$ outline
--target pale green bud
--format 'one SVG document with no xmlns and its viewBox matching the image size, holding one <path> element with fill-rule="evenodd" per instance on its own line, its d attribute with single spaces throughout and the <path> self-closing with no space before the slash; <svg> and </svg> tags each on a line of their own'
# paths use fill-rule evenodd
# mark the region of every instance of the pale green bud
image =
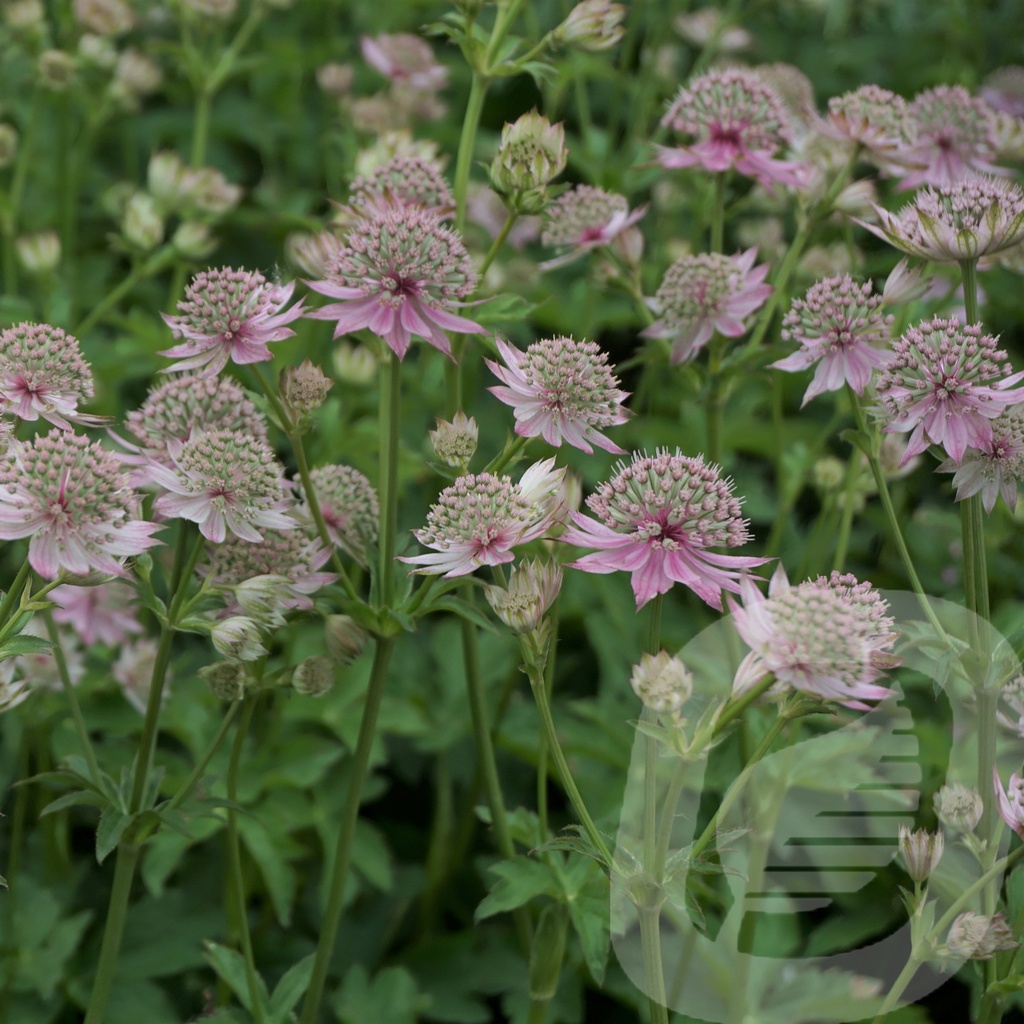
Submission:
<svg viewBox="0 0 1024 1024">
<path fill-rule="evenodd" d="M 359 386 L 366 386 L 375 379 L 379 366 L 379 360 L 375 353 L 363 345 L 353 345 L 347 342 L 342 342 L 336 347 L 333 357 L 333 368 L 338 379 L 347 384 Z"/>
<path fill-rule="evenodd" d="M 295 669 L 292 679 L 292 685 L 297 692 L 305 696 L 318 697 L 328 694 L 335 684 L 335 663 L 331 658 L 324 655 L 315 655 L 306 659 Z"/>
<path fill-rule="evenodd" d="M 136 192 L 129 200 L 125 209 L 122 222 L 122 231 L 125 238 L 131 245 L 145 251 L 150 251 L 160 244 L 164 235 L 164 222 L 158 205 L 155 199 L 146 192 Z"/>
<path fill-rule="evenodd" d="M 242 616 L 231 616 L 216 623 L 211 632 L 211 638 L 215 648 L 221 655 L 233 661 L 244 662 L 255 660 L 266 654 L 259 627 L 253 619 Z"/>
<path fill-rule="evenodd" d="M 614 47 L 622 38 L 625 30 L 622 25 L 626 10 L 624 5 L 603 0 L 582 0 L 570 13 L 564 22 L 553 32 L 557 41 L 567 46 L 591 52 L 600 52 Z"/>
<path fill-rule="evenodd" d="M 216 237 L 212 235 L 208 226 L 200 221 L 183 221 L 176 229 L 171 241 L 175 249 L 184 256 L 191 259 L 202 259 L 208 256 L 216 249 L 217 243 Z"/>
<path fill-rule="evenodd" d="M 326 399 L 327 394 L 334 382 L 324 375 L 319 367 L 315 365 L 307 358 L 297 367 L 290 367 L 282 371 L 280 377 L 280 387 L 281 397 L 287 410 L 292 414 L 293 425 L 299 426 L 303 419 L 321 407 Z"/>
<path fill-rule="evenodd" d="M 923 829 L 912 831 L 906 826 L 902 824 L 899 828 L 899 837 L 898 842 L 899 850 L 911 879 L 918 883 L 925 882 L 934 870 L 942 856 L 944 849 L 944 836 L 941 832 L 931 833 Z"/>
<path fill-rule="evenodd" d="M 662 650 L 655 655 L 644 653 L 639 664 L 634 667 L 630 681 L 631 686 L 645 707 L 662 714 L 677 714 L 693 692 L 693 677 L 682 661 Z"/>
<path fill-rule="evenodd" d="M 36 234 L 19 236 L 15 242 L 18 258 L 28 273 L 41 275 L 53 272 L 60 263 L 61 253 L 60 238 L 56 231 L 48 230 Z"/>
<path fill-rule="evenodd" d="M 535 561 L 522 563 L 512 572 L 507 588 L 489 585 L 484 587 L 487 600 L 502 622 L 516 633 L 529 633 L 538 629 L 546 612 L 560 592 L 562 581 L 562 569 L 557 563 Z"/>
<path fill-rule="evenodd" d="M 45 88 L 55 92 L 63 92 L 70 86 L 75 76 L 76 64 L 75 58 L 70 54 L 62 50 L 50 49 L 40 54 L 37 63 L 37 68 L 40 79 L 40 84 Z"/>
<path fill-rule="evenodd" d="M 361 653 L 368 639 L 368 633 L 349 616 L 341 614 L 327 616 L 325 623 L 325 641 L 328 652 L 335 661 L 342 665 L 347 665 Z"/>
<path fill-rule="evenodd" d="M 935 795 L 933 801 L 934 808 L 939 821 L 951 830 L 965 834 L 973 831 L 982 817 L 983 809 L 982 799 L 977 791 L 958 783 L 951 783 L 941 787 Z"/>
<path fill-rule="evenodd" d="M 236 601 L 244 614 L 259 623 L 267 625 L 279 625 L 285 622 L 282 610 L 289 595 L 290 580 L 283 575 L 265 574 L 246 579 L 233 588 Z"/>
<path fill-rule="evenodd" d="M 221 700 L 235 700 L 244 696 L 247 673 L 244 665 L 236 662 L 216 662 L 198 669 L 198 674 L 206 683 L 213 694 Z"/>
<path fill-rule="evenodd" d="M 429 432 L 432 447 L 436 456 L 448 466 L 465 470 L 477 449 L 479 431 L 475 418 L 468 418 L 460 411 L 453 416 L 453 421 L 437 420 L 437 429 Z"/>
<path fill-rule="evenodd" d="M 547 203 L 544 187 L 565 169 L 568 153 L 565 144 L 564 127 L 560 124 L 553 125 L 535 110 L 521 116 L 513 123 L 504 125 L 500 144 L 490 169 L 491 182 L 496 191 L 510 198 L 514 209 L 523 213 L 538 213 Z"/>
</svg>

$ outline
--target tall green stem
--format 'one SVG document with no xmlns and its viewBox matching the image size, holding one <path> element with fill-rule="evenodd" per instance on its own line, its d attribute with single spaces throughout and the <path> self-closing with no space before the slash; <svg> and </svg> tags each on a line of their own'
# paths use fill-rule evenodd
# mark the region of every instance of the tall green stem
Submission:
<svg viewBox="0 0 1024 1024">
<path fill-rule="evenodd" d="M 709 230 L 709 236 L 710 252 L 715 254 L 723 252 L 724 236 L 725 200 L 728 172 L 719 172 L 714 175 L 714 191 Z"/>
<path fill-rule="evenodd" d="M 478 272 L 478 278 L 482 281 L 505 241 L 518 218 L 518 213 L 510 210 L 498 235 L 494 240 L 485 257 Z"/>
<path fill-rule="evenodd" d="M 378 588 L 379 605 L 390 608 L 393 592 L 393 566 L 397 527 L 397 501 L 398 457 L 400 434 L 400 364 L 396 355 L 390 351 L 382 369 L 381 394 L 379 413 L 380 436 L 383 456 L 380 468 L 379 491 L 380 501 Z"/>
<path fill-rule="evenodd" d="M 667 1004 L 660 936 L 660 892 L 652 905 L 638 906 L 646 992 L 652 1024 L 668 1024 Z M 642 862 L 652 893 L 656 893 L 662 879 L 657 875 L 658 847 L 657 820 L 657 777 L 659 740 L 646 733 L 643 738 L 644 752 Z M 647 721 L 656 721 L 657 716 L 645 708 L 643 717 Z"/>
<path fill-rule="evenodd" d="M 147 259 L 136 264 L 125 278 L 107 293 L 104 297 L 74 329 L 74 335 L 80 338 L 84 336 L 112 310 L 141 281 L 156 274 L 173 263 L 177 257 L 177 253 L 173 246 L 169 244 L 157 250 Z"/>
<path fill-rule="evenodd" d="M 460 233 L 464 230 L 467 214 L 467 198 L 469 179 L 477 133 L 488 86 L 487 80 L 478 72 L 473 72 L 471 87 L 463 122 L 456 162 L 453 193 L 456 205 L 455 227 Z"/>
</svg>

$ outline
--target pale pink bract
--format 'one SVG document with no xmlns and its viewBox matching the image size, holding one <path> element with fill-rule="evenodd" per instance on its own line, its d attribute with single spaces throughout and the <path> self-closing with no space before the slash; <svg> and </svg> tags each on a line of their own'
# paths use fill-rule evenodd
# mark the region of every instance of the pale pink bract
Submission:
<svg viewBox="0 0 1024 1024">
<path fill-rule="evenodd" d="M 948 458 L 937 468 L 937 472 L 954 472 L 952 484 L 956 490 L 956 500 L 960 501 L 980 492 L 985 511 L 991 514 L 1000 495 L 1011 512 L 1016 509 L 1018 480 L 1024 477 L 1024 408 L 1014 407 L 992 421 L 992 442 L 983 448 L 968 448 L 959 464 Z"/>
<path fill-rule="evenodd" d="M 1004 792 L 997 769 L 993 767 L 993 782 L 1000 815 L 1007 826 L 1024 840 L 1024 777 L 1019 773 L 1015 773 L 1010 776 L 1007 788 Z"/>
<path fill-rule="evenodd" d="M 87 647 L 98 641 L 111 646 L 119 645 L 131 635 L 143 633 L 143 627 L 138 620 L 139 605 L 134 590 L 123 582 L 115 580 L 98 586 L 78 586 L 63 584 L 51 591 L 50 598 L 56 603 L 52 615 L 55 622 L 68 625 Z"/>
</svg>

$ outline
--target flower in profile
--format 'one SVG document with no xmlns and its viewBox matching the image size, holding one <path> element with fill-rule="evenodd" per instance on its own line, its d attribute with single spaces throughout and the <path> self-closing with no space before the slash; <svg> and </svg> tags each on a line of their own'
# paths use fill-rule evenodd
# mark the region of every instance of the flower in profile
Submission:
<svg viewBox="0 0 1024 1024">
<path fill-rule="evenodd" d="M 677 715 L 691 695 L 693 688 L 693 675 L 679 658 L 670 656 L 664 649 L 655 654 L 644 653 L 639 664 L 634 666 L 630 680 L 631 687 L 644 706 L 660 714 Z"/>
<path fill-rule="evenodd" d="M 1006 790 L 1003 789 L 997 770 L 993 768 L 993 781 L 1000 815 L 1008 827 L 1024 840 L 1024 777 L 1019 773 L 1012 774 Z"/>
<path fill-rule="evenodd" d="M 490 180 L 495 191 L 506 197 L 506 201 L 516 213 L 535 214 L 544 208 L 548 201 L 546 186 L 564 170 L 568 156 L 563 124 L 553 124 L 533 109 L 512 123 L 506 123 L 502 130 L 501 141 L 490 168 Z"/>
<path fill-rule="evenodd" d="M 545 212 L 546 221 L 541 236 L 542 245 L 567 249 L 562 255 L 539 264 L 541 269 L 546 270 L 565 265 L 593 250 L 610 244 L 627 228 L 636 223 L 644 214 L 646 206 L 630 212 L 627 197 L 592 186 L 582 184 L 573 187 L 555 199 Z"/>
<path fill-rule="evenodd" d="M 482 326 L 449 311 L 472 293 L 477 279 L 460 236 L 443 225 L 435 215 L 416 207 L 389 207 L 361 221 L 348 235 L 343 250 L 330 261 L 327 279 L 308 282 L 311 288 L 331 298 L 343 300 L 307 313 L 312 318 L 336 321 L 334 338 L 366 327 L 384 340 L 399 359 L 403 359 L 414 336 L 421 337 L 451 358 L 451 347 L 445 331 L 464 333 L 487 333 Z"/>
<path fill-rule="evenodd" d="M 961 462 L 968 447 L 985 450 L 993 443 L 993 421 L 1012 406 L 1024 401 L 1024 387 L 1013 388 L 1024 376 L 1024 372 L 1013 373 L 1005 351 L 999 350 L 997 338 L 982 334 L 981 324 L 965 325 L 956 320 L 930 319 L 911 329 L 892 343 L 892 357 L 876 383 L 880 400 L 891 418 L 885 431 L 896 433 L 912 432 L 901 465 L 933 444 L 941 445 L 956 465 Z"/>
<path fill-rule="evenodd" d="M 528 437 L 542 436 L 551 446 L 560 447 L 563 441 L 592 455 L 592 443 L 608 451 L 620 454 L 624 451 L 604 436 L 599 429 L 624 423 L 630 414 L 621 404 L 629 394 L 619 389 L 606 353 L 594 342 L 578 342 L 571 338 L 561 337 L 534 342 L 524 353 L 501 339 L 496 342 L 504 365 L 487 359 L 487 366 L 505 384 L 488 389 L 503 402 L 513 407 L 518 435 Z"/>
<path fill-rule="evenodd" d="M 949 829 L 966 834 L 973 831 L 982 817 L 983 803 L 981 796 L 976 790 L 955 782 L 942 786 L 936 793 L 932 803 L 939 821 Z"/>
<path fill-rule="evenodd" d="M 465 472 L 478 447 L 479 429 L 474 418 L 468 417 L 461 411 L 457 411 L 451 421 L 437 419 L 437 429 L 429 431 L 429 435 L 433 452 L 445 465 Z"/>
<path fill-rule="evenodd" d="M 740 173 L 754 178 L 770 190 L 775 183 L 798 188 L 804 183 L 806 172 L 803 164 L 775 159 L 775 154 L 791 142 L 791 129 L 781 101 L 771 87 L 754 72 L 736 69 L 711 71 L 699 76 L 682 88 L 660 123 L 688 140 L 679 148 L 658 147 L 658 160 L 665 168 L 685 168 L 697 166 L 716 174 L 734 168 Z"/>
<path fill-rule="evenodd" d="M 819 126 L 819 130 L 827 137 L 838 141 L 847 140 L 862 145 L 871 156 L 887 156 L 904 144 L 907 127 L 908 105 L 902 96 L 873 84 L 868 84 L 829 100 L 827 117 Z"/>
<path fill-rule="evenodd" d="M 968 911 L 959 915 L 952 924 L 946 940 L 946 947 L 949 954 L 957 958 L 980 959 L 992 959 L 997 951 L 1013 949 L 1019 946 L 1011 928 L 1004 915 L 1000 913 L 990 916 L 983 915 L 972 911 Z"/>
<path fill-rule="evenodd" d="M 153 671 L 159 647 L 158 641 L 150 637 L 143 637 L 132 642 L 121 645 L 119 655 L 110 670 L 112 676 L 119 685 L 126 700 L 141 714 L 145 715 L 153 676 Z M 165 701 L 170 697 L 169 685 L 165 684 L 160 697 Z"/>
<path fill-rule="evenodd" d="M 767 599 L 748 576 L 741 581 L 742 607 L 729 599 L 736 630 L 751 650 L 737 671 L 733 691 L 742 692 L 770 675 L 779 683 L 825 700 L 834 700 L 857 710 L 869 710 L 864 701 L 879 701 L 891 695 L 890 689 L 875 684 L 887 669 L 899 663 L 890 652 L 897 639 L 885 600 L 867 582 L 858 582 L 853 575 L 836 573 L 791 586 L 781 565 L 773 575 Z"/>
<path fill-rule="evenodd" d="M 313 469 L 309 475 L 330 540 L 361 564 L 366 564 L 367 549 L 378 541 L 379 505 L 376 491 L 367 477 L 353 467 L 341 464 L 333 464 Z M 296 517 L 309 529 L 316 530 L 314 518 L 304 494 L 300 493 L 300 501 L 295 510 Z"/>
<path fill-rule="evenodd" d="M 991 515 L 1000 494 L 1011 512 L 1015 510 L 1017 501 L 1017 482 L 1024 474 L 1024 409 L 1015 406 L 992 421 L 992 441 L 982 448 L 968 448 L 959 464 L 950 459 L 945 460 L 936 471 L 954 473 L 952 483 L 956 491 L 956 500 L 961 501 L 975 494 L 981 493 L 984 510 Z"/>
<path fill-rule="evenodd" d="M 758 250 L 752 248 L 731 257 L 715 253 L 684 256 L 669 266 L 653 300 L 648 303 L 659 318 L 642 332 L 643 337 L 667 338 L 672 341 L 671 363 L 676 364 L 692 359 L 716 332 L 726 337 L 739 337 L 746 331 L 745 318 L 759 308 L 772 292 L 772 286 L 762 283 L 769 270 L 767 263 L 754 267 Z"/>
<path fill-rule="evenodd" d="M 625 32 L 622 22 L 626 13 L 626 8 L 623 4 L 610 2 L 610 0 L 582 0 L 572 8 L 564 22 L 554 30 L 553 35 L 557 43 L 589 52 L 601 52 L 612 48 L 621 40 Z"/>
<path fill-rule="evenodd" d="M 441 174 L 436 162 L 421 156 L 399 154 L 387 162 L 356 178 L 351 184 L 349 204 L 354 211 L 362 215 L 378 213 L 390 205 L 416 206 L 436 215 L 440 219 L 450 218 L 455 213 L 455 201 L 450 188 Z"/>
<path fill-rule="evenodd" d="M 530 466 L 517 485 L 508 477 L 486 473 L 465 475 L 443 490 L 428 514 L 426 527 L 412 532 L 420 543 L 436 552 L 398 559 L 422 567 L 411 571 L 423 574 L 443 573 L 447 577 L 466 575 L 482 565 L 498 565 L 514 560 L 514 548 L 542 536 L 549 528 L 559 507 L 555 494 L 566 471 L 554 468 L 554 458 Z"/>
<path fill-rule="evenodd" d="M 890 154 L 893 167 L 910 169 L 897 186 L 904 190 L 926 184 L 938 187 L 949 187 L 971 172 L 1005 173 L 992 163 L 998 152 L 995 114 L 985 101 L 971 96 L 964 87 L 942 85 L 920 92 L 909 106 L 907 113 L 907 143 L 897 152 Z"/>
<path fill-rule="evenodd" d="M 98 586 L 79 586 L 63 584 L 55 588 L 49 595 L 56 605 L 52 613 L 54 621 L 68 625 L 87 647 L 98 641 L 110 646 L 119 645 L 131 635 L 144 632 L 137 616 L 138 609 L 134 591 L 122 582 L 112 581 Z"/>
<path fill-rule="evenodd" d="M 0 410 L 26 421 L 34 421 L 40 418 L 69 431 L 73 424 L 92 425 L 102 422 L 102 418 L 77 412 L 79 403 L 91 398 L 94 392 L 92 371 L 82 356 L 77 340 L 60 329 L 44 324 L 21 323 L 0 332 Z"/>
<path fill-rule="evenodd" d="M 891 353 L 881 348 L 890 339 L 889 328 L 894 317 L 881 312 L 882 296 L 872 294 L 872 283 L 857 284 L 849 275 L 822 279 L 810 288 L 803 299 L 795 299 L 783 321 L 782 339 L 800 342 L 801 347 L 793 354 L 769 365 L 790 372 L 798 372 L 817 364 L 815 375 L 804 396 L 803 405 L 824 391 L 838 391 L 847 383 L 858 394 L 863 394 L 874 371 L 888 364 Z"/>
<path fill-rule="evenodd" d="M 970 174 L 947 186 L 926 187 L 917 192 L 913 201 L 894 214 L 872 203 L 880 224 L 876 226 L 855 218 L 856 222 L 906 254 L 923 259 L 938 261 L 964 261 L 1000 252 L 1024 241 L 1024 193 L 1018 185 L 986 176 Z"/>
<path fill-rule="evenodd" d="M 562 581 L 562 569 L 557 563 L 534 561 L 522 563 L 512 571 L 507 587 L 488 585 L 484 587 L 486 597 L 492 608 L 504 624 L 517 633 L 528 633 L 539 629 L 545 614 L 560 592 Z"/>
<path fill-rule="evenodd" d="M 595 573 L 630 572 L 637 607 L 670 589 L 674 583 L 683 583 L 713 608 L 722 609 L 722 590 L 738 592 L 740 571 L 763 564 L 768 559 L 715 553 L 709 548 L 741 546 L 751 539 L 740 513 L 741 501 L 733 495 L 731 481 L 722 479 L 719 468 L 705 463 L 703 456 L 687 457 L 677 449 L 673 455 L 662 449 L 653 456 L 635 452 L 631 463 L 619 462 L 616 474 L 586 500 L 596 519 L 570 511 L 571 523 L 561 539 L 568 543 L 595 550 L 569 565 L 573 568 Z"/>
<path fill-rule="evenodd" d="M 284 242 L 284 250 L 289 262 L 305 275 L 316 278 L 326 275 L 330 260 L 341 252 L 343 244 L 333 230 L 323 230 L 317 233 L 301 231 L 289 233 Z"/>
<path fill-rule="evenodd" d="M 211 639 L 217 652 L 231 661 L 242 662 L 254 661 L 267 653 L 260 627 L 254 620 L 245 616 L 232 616 L 218 621 L 211 631 Z"/>
<path fill-rule="evenodd" d="M 719 53 L 735 53 L 749 48 L 754 40 L 747 30 L 729 21 L 728 16 L 715 7 L 704 7 L 685 14 L 681 14 L 674 20 L 674 27 L 683 39 L 701 50 L 714 40 Z"/>
<path fill-rule="evenodd" d="M 124 575 L 123 558 L 139 554 L 158 543 L 152 536 L 161 526 L 133 518 L 138 503 L 116 455 L 85 437 L 57 428 L 31 441 L 14 443 L 0 459 L 0 539 L 9 540 L 30 537 L 28 560 L 33 569 L 47 579 L 55 579 L 61 570 L 84 577 L 94 570 L 116 576 Z"/>
<path fill-rule="evenodd" d="M 406 33 L 384 34 L 373 37 L 365 36 L 361 38 L 360 46 L 363 57 L 369 65 L 396 84 L 406 86 L 415 91 L 434 92 L 444 87 L 447 81 L 448 71 L 443 65 L 438 64 L 428 43 L 414 35 Z"/>
<path fill-rule="evenodd" d="M 912 831 L 905 825 L 899 825 L 898 846 L 910 878 L 917 883 L 923 883 L 928 879 L 938 865 L 944 851 L 944 835 L 941 831 L 932 833 L 924 829 Z"/>
<path fill-rule="evenodd" d="M 267 439 L 266 420 L 238 384 L 229 377 L 209 377 L 187 374 L 170 378 L 150 391 L 141 407 L 127 414 L 125 424 L 134 443 L 122 441 L 128 452 L 120 457 L 124 463 L 143 467 L 153 464 L 171 467 L 174 463 L 167 447 L 173 443 L 185 443 L 195 431 L 237 430 L 263 442 Z M 140 481 L 147 479 L 144 468 L 136 475 Z"/>
<path fill-rule="evenodd" d="M 197 522 L 203 536 L 216 543 L 224 542 L 229 532 L 249 542 L 263 541 L 259 528 L 284 530 L 298 525 L 287 513 L 283 492 L 283 470 L 266 443 L 239 430 L 198 431 L 187 442 L 168 444 L 168 450 L 174 468 L 151 465 L 148 471 L 150 479 L 169 492 L 157 498 L 154 508 L 160 515 Z"/>
<path fill-rule="evenodd" d="M 237 364 L 249 364 L 273 359 L 267 344 L 292 336 L 295 332 L 285 325 L 303 315 L 302 300 L 284 311 L 294 289 L 294 281 L 285 285 L 271 284 L 258 272 L 224 268 L 200 272 L 194 277 L 178 307 L 179 316 L 161 314 L 176 339 L 184 342 L 160 353 L 181 361 L 163 372 L 200 370 L 203 376 L 216 375 L 230 360 Z"/>
</svg>

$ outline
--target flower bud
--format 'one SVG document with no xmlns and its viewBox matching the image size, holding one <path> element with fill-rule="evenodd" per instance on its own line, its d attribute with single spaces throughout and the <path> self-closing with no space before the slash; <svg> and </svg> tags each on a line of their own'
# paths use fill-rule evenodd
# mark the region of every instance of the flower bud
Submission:
<svg viewBox="0 0 1024 1024">
<path fill-rule="evenodd" d="M 131 245 L 144 251 L 153 250 L 164 238 L 164 223 L 156 200 L 146 192 L 136 192 L 129 200 L 125 209 L 122 222 L 122 230 L 124 237 Z"/>
<path fill-rule="evenodd" d="M 655 655 L 644 653 L 639 664 L 634 667 L 630 681 L 633 690 L 646 707 L 660 714 L 677 714 L 692 693 L 693 676 L 680 659 L 669 655 L 666 651 L 662 650 Z"/>
<path fill-rule="evenodd" d="M 899 850 L 911 879 L 918 883 L 926 881 L 937 865 L 943 853 L 944 847 L 944 833 L 929 833 L 925 828 L 911 832 L 907 826 L 901 825 L 899 829 Z"/>
<path fill-rule="evenodd" d="M 188 210 L 216 217 L 220 217 L 231 211 L 240 202 L 243 192 L 242 188 L 230 183 L 222 173 L 213 168 L 203 168 L 194 171 L 190 170 L 186 173 L 183 197 Z"/>
<path fill-rule="evenodd" d="M 235 13 L 238 6 L 238 0 L 181 0 L 181 6 L 186 13 L 216 21 L 228 21 Z"/>
<path fill-rule="evenodd" d="M 18 149 L 19 135 L 15 127 L 6 123 L 0 123 L 0 168 L 7 168 L 13 163 Z"/>
<path fill-rule="evenodd" d="M 958 916 L 950 928 L 946 944 L 949 953 L 955 957 L 969 959 L 991 959 L 997 951 L 1016 948 L 1019 944 L 1014 938 L 1011 928 L 1002 914 L 996 914 L 990 917 L 969 911 Z"/>
<path fill-rule="evenodd" d="M 41 0 L 12 0 L 5 5 L 4 16 L 7 23 L 14 31 L 30 31 L 40 28 L 45 21 L 46 16 Z"/>
<path fill-rule="evenodd" d="M 289 595 L 290 580 L 282 575 L 272 574 L 262 574 L 245 580 L 232 588 L 236 600 L 245 616 L 267 626 L 284 624 L 282 610 Z"/>
<path fill-rule="evenodd" d="M 59 236 L 56 231 L 48 230 L 36 234 L 19 236 L 15 242 L 18 258 L 28 273 L 43 275 L 53 272 L 60 263 L 61 247 Z"/>
<path fill-rule="evenodd" d="M 625 5 L 602 0 L 582 0 L 570 13 L 566 19 L 554 32 L 555 38 L 564 45 L 591 52 L 598 52 L 612 48 L 620 41 L 624 34 L 622 24 L 626 11 Z"/>
<path fill-rule="evenodd" d="M 562 124 L 553 125 L 535 110 L 518 117 L 516 122 L 503 126 L 500 146 L 492 162 L 490 176 L 496 192 L 522 201 L 514 207 L 521 212 L 536 213 L 545 207 L 546 199 L 543 195 L 535 196 L 536 202 L 520 194 L 539 191 L 565 169 L 567 158 L 564 131 Z"/>
<path fill-rule="evenodd" d="M 211 632 L 211 638 L 215 648 L 222 656 L 231 660 L 242 662 L 253 661 L 267 653 L 262 643 L 261 633 L 258 625 L 253 619 L 242 616 L 231 616 L 216 623 Z"/>
<path fill-rule="evenodd" d="M 113 86 L 115 93 L 131 105 L 140 97 L 151 94 L 159 88 L 163 80 L 163 72 L 159 64 L 148 56 L 134 49 L 130 48 L 123 51 L 118 58 Z"/>
<path fill-rule="evenodd" d="M 40 53 L 37 63 L 37 69 L 42 87 L 55 92 L 65 91 L 73 81 L 76 68 L 75 58 L 64 50 L 50 49 Z"/>
<path fill-rule="evenodd" d="M 644 250 L 644 235 L 636 226 L 631 226 L 616 234 L 611 243 L 610 249 L 626 266 L 636 266 L 640 263 Z"/>
<path fill-rule="evenodd" d="M 216 237 L 212 235 L 208 226 L 202 222 L 189 220 L 181 223 L 175 231 L 171 241 L 176 251 L 187 258 L 197 260 L 207 257 L 214 251 L 218 243 Z"/>
<path fill-rule="evenodd" d="M 198 674 L 206 683 L 213 694 L 221 700 L 235 700 L 244 696 L 247 673 L 244 665 L 234 662 L 216 662 L 198 669 Z"/>
<path fill-rule="evenodd" d="M 452 421 L 437 420 L 437 429 L 429 432 L 432 447 L 435 454 L 445 465 L 465 471 L 477 448 L 479 431 L 475 418 L 468 418 L 460 411 L 455 413 Z"/>
<path fill-rule="evenodd" d="M 812 469 L 812 479 L 816 488 L 823 493 L 837 491 L 843 484 L 846 473 L 846 467 L 843 461 L 834 456 L 824 456 L 815 462 Z"/>
<path fill-rule="evenodd" d="M 558 595 L 562 582 L 562 569 L 557 563 L 533 561 L 520 564 L 512 573 L 507 588 L 489 585 L 484 587 L 486 597 L 492 608 L 504 624 L 517 633 L 529 633 L 538 629 L 546 612 Z"/>
<path fill-rule="evenodd" d="M 924 264 L 904 255 L 886 279 L 882 294 L 884 305 L 899 305 L 908 303 L 922 297 L 932 285 L 932 277 L 924 275 Z"/>
<path fill-rule="evenodd" d="M 941 787 L 934 797 L 933 803 L 938 820 L 949 829 L 965 834 L 973 831 L 980 820 L 983 812 L 983 801 L 978 792 L 959 783 L 951 783 Z"/>
<path fill-rule="evenodd" d="M 349 616 L 341 614 L 327 616 L 325 623 L 325 642 L 329 655 L 342 666 L 349 664 L 362 652 L 368 638 L 368 633 Z"/>
<path fill-rule="evenodd" d="M 305 696 L 318 697 L 328 694 L 335 684 L 335 663 L 331 658 L 324 655 L 315 655 L 306 659 L 295 669 L 292 679 L 292 685 L 297 692 Z"/>
<path fill-rule="evenodd" d="M 118 57 L 116 46 L 110 39 L 104 36 L 89 34 L 84 34 L 78 42 L 78 55 L 82 64 L 108 71 L 116 65 Z"/>
<path fill-rule="evenodd" d="M 849 216 L 865 217 L 870 215 L 872 211 L 872 206 L 878 199 L 876 184 L 871 179 L 860 179 L 849 184 L 839 193 L 834 202 L 834 209 Z"/>
<path fill-rule="evenodd" d="M 280 378 L 280 389 L 282 399 L 289 412 L 293 414 L 294 425 L 299 425 L 302 419 L 314 412 L 322 406 L 330 389 L 333 385 L 333 381 L 324 375 L 319 367 L 315 365 L 307 358 L 297 367 L 290 367 L 282 371 Z"/>
<path fill-rule="evenodd" d="M 133 27 L 134 17 L 132 9 L 124 0 L 74 0 L 73 9 L 75 19 L 82 28 L 99 36 L 112 36 L 124 34 Z"/>
<path fill-rule="evenodd" d="M 329 96 L 340 98 L 348 94 L 351 90 L 354 77 L 354 71 L 351 65 L 332 62 L 318 68 L 316 72 L 316 80 L 320 89 Z"/>
<path fill-rule="evenodd" d="M 325 278 L 328 274 L 328 267 L 330 259 L 340 253 L 344 247 L 340 239 L 333 231 L 327 230 L 319 232 L 292 232 L 286 237 L 284 245 L 286 255 L 289 261 L 304 274 L 317 279 Z"/>
<path fill-rule="evenodd" d="M 364 386 L 373 381 L 377 374 L 379 362 L 375 353 L 367 347 L 343 342 L 336 347 L 333 357 L 333 366 L 337 379 L 349 385 Z"/>
</svg>

